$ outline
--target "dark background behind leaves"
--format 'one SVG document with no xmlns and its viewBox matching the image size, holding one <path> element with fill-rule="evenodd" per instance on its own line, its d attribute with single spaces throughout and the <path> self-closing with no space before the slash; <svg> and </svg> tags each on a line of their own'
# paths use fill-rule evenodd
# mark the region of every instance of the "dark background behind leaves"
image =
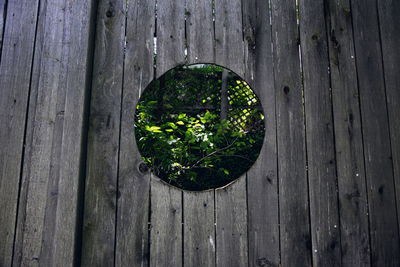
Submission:
<svg viewBox="0 0 400 267">
<path fill-rule="evenodd" d="M 227 119 L 221 119 L 221 91 L 224 68 L 213 65 L 197 65 L 195 66 L 181 66 L 169 71 L 157 80 L 153 81 L 144 91 L 136 108 L 135 132 L 139 150 L 144 161 L 158 177 L 175 186 L 189 190 L 202 190 L 224 186 L 237 178 L 250 168 L 258 156 L 264 139 L 264 124 L 261 106 L 257 97 L 245 81 L 232 72 L 225 70 L 228 74 L 225 78 L 227 83 Z"/>
</svg>

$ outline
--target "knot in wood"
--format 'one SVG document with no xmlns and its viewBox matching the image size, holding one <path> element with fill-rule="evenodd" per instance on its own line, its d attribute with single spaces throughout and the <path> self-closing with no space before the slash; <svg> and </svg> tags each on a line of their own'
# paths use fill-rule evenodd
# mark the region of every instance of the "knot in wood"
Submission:
<svg viewBox="0 0 400 267">
<path fill-rule="evenodd" d="M 290 88 L 288 86 L 284 86 L 283 90 L 285 94 L 288 94 L 290 92 Z"/>
<path fill-rule="evenodd" d="M 143 162 L 139 164 L 138 168 L 140 173 L 143 173 L 141 174 L 148 172 L 149 169 L 148 168 L 147 164 Z"/>
<path fill-rule="evenodd" d="M 275 265 L 264 257 L 262 258 L 257 259 L 257 266 L 262 266 L 260 267 L 267 266 L 273 266 Z"/>
<path fill-rule="evenodd" d="M 106 12 L 106 17 L 110 18 L 115 16 L 115 12 L 114 8 L 112 4 L 110 4 L 110 6 L 108 10 Z"/>
</svg>

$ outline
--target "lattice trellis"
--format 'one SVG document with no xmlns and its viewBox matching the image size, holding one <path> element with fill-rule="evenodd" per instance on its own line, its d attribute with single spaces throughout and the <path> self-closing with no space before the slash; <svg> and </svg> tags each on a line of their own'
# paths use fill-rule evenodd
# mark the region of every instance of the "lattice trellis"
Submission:
<svg viewBox="0 0 400 267">
<path fill-rule="evenodd" d="M 228 119 L 230 123 L 236 130 L 238 129 L 244 131 L 250 131 L 258 129 L 263 126 L 263 116 L 261 106 L 259 101 L 257 97 L 248 84 L 244 80 L 234 80 L 229 82 L 228 94 L 229 110 L 228 115 Z"/>
</svg>

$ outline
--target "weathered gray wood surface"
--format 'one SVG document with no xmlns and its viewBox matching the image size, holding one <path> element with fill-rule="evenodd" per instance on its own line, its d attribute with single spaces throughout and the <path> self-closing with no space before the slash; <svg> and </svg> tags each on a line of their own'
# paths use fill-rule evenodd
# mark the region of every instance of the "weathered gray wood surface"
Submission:
<svg viewBox="0 0 400 267">
<path fill-rule="evenodd" d="M 183 264 L 186 266 L 205 266 L 216 267 L 216 242 L 215 219 L 215 189 L 203 192 L 197 192 L 183 191 Z M 215 45 L 214 34 L 213 11 L 213 5 L 212 1 L 186 0 L 186 24 L 187 34 L 186 38 L 187 44 L 187 64 L 201 63 L 206 62 L 215 62 Z"/>
<path fill-rule="evenodd" d="M 228 1 L 226 0 L 214 1 L 215 9 L 215 38 L 216 64 L 226 67 L 243 77 L 244 73 L 244 47 L 242 26 L 242 8 L 241 1 L 237 0 Z"/>
<path fill-rule="evenodd" d="M 247 226 L 246 193 L 246 181 L 245 177 L 240 177 L 239 179 L 229 186 L 216 190 L 216 198 L 215 202 L 216 214 L 216 242 L 217 246 L 216 255 L 216 266 L 248 266 L 248 249 Z"/>
<path fill-rule="evenodd" d="M 216 258 L 216 266 L 248 266 L 247 210 L 246 187 L 246 175 L 242 175 L 238 180 L 228 187 L 224 189 L 216 190 L 216 241 L 217 245 Z M 215 1 L 215 29 L 216 63 L 229 69 L 244 77 L 245 71 L 245 60 L 243 36 L 242 29 L 243 25 L 242 20 L 242 3 L 238 0 L 224 0 L 220 1 Z"/>
<path fill-rule="evenodd" d="M 214 216 L 215 209 L 214 190 L 203 192 L 183 192 L 183 217 L 184 215 L 183 250 L 184 259 L 183 261 L 185 266 L 208 266 L 213 267 L 216 263 L 215 259 L 216 246 Z"/>
<path fill-rule="evenodd" d="M 156 177 L 151 177 L 151 219 L 150 242 L 150 266 L 157 266 L 176 267 L 183 266 L 182 225 L 182 192 L 176 188 L 168 185 Z"/>
<path fill-rule="evenodd" d="M 185 4 L 185 0 L 178 0 L 174 1 L 157 1 L 157 26 L 156 30 L 157 42 L 157 50 L 156 61 L 157 77 L 158 77 L 170 69 L 185 63 Z"/>
<path fill-rule="evenodd" d="M 364 156 L 361 123 L 360 105 L 359 100 L 352 25 L 349 0 L 333 0 L 329 2 L 328 16 L 326 17 L 329 46 L 333 111 L 335 130 L 336 154 L 340 212 L 340 225 L 342 249 L 342 266 L 370 266 L 369 232 L 367 198 L 364 162 Z"/>
<path fill-rule="evenodd" d="M 400 24 L 398 23 L 400 11 L 400 1 L 386 1 L 378 0 L 378 8 L 380 31 L 382 50 L 384 75 L 389 118 L 391 146 L 392 150 L 392 156 L 397 202 L 397 211 L 399 227 L 400 230 L 400 117 L 399 119 L 400 111 L 400 55 L 399 51 L 400 43 Z"/>
<path fill-rule="evenodd" d="M 302 64 L 303 68 L 306 127 L 307 152 L 310 204 L 311 231 L 312 239 L 313 264 L 317 266 L 341 266 L 341 247 L 339 214 L 336 167 L 332 106 L 330 91 L 330 78 L 328 70 L 329 65 L 327 36 L 326 31 L 324 11 L 324 1 L 314 1 L 306 0 L 300 2 L 300 33 Z"/>
<path fill-rule="evenodd" d="M 376 266 L 399 266 L 399 237 L 394 187 L 389 128 L 389 120 L 386 102 L 384 77 L 377 9 L 376 8 L 376 1 L 369 0 L 362 3 L 352 1 L 351 9 L 353 18 L 354 36 L 357 69 L 362 117 L 362 125 L 364 148 L 364 158 L 366 170 L 370 226 L 371 248 L 371 265 Z"/>
<path fill-rule="evenodd" d="M 278 191 L 276 129 L 275 100 L 271 35 L 271 29 L 269 12 L 264 12 L 269 9 L 268 1 L 245 1 L 243 4 L 243 21 L 245 48 L 245 78 L 258 95 L 263 107 L 266 128 L 264 142 L 258 161 L 247 173 L 247 201 L 248 223 L 248 250 L 249 266 L 259 266 L 263 264 L 270 264 L 274 266 L 278 265 L 280 261 L 279 252 L 279 228 Z"/>
<path fill-rule="evenodd" d="M 150 175 L 141 165 L 142 161 L 137 148 L 134 133 L 134 109 L 141 93 L 153 78 L 154 73 L 153 66 L 153 38 L 155 26 L 155 0 L 139 0 L 128 3 L 126 31 L 126 48 L 124 72 L 124 79 L 121 120 L 119 172 L 117 197 L 118 195 L 116 255 L 116 266 L 124 266 L 134 264 L 147 267 L 149 259 L 149 213 Z"/>
<path fill-rule="evenodd" d="M 215 62 L 215 47 L 213 13 L 213 0 L 207 0 L 202 1 L 194 0 L 186 0 L 186 18 L 187 38 L 188 60 L 190 64 L 195 63 L 211 63 Z"/>
<path fill-rule="evenodd" d="M 278 1 L 272 0 L 272 35 L 274 47 L 274 66 L 276 99 L 278 156 L 280 229 L 280 240 L 281 262 L 282 266 L 309 266 L 311 262 L 311 241 L 308 192 L 308 184 L 306 170 L 305 129 L 304 122 L 303 91 L 299 50 L 299 35 L 297 21 L 296 1 Z"/>
<path fill-rule="evenodd" d="M 0 179 L 0 266 L 280 266 L 399 266 L 400 148 L 399 91 L 400 4 L 393 0 L 350 1 L 346 0 L 293 1 L 188 0 L 168 1 L 123 0 L 99 1 L 14 1 L 0 0 Z M 247 173 L 226 188 L 202 192 L 182 191 L 166 184 L 150 174 L 140 158 L 134 135 L 134 110 L 141 93 L 151 81 L 177 65 L 197 63 L 217 63 L 230 69 L 246 79 L 259 96 L 265 113 L 266 135 L 259 159 Z M 96 30 L 92 20 L 97 17 Z"/>
<path fill-rule="evenodd" d="M 3 35 L 5 23 L 6 9 L 6 0 L 0 0 L 0 61 L 1 59 L 1 53 L 3 41 Z"/>
<path fill-rule="evenodd" d="M 182 201 L 183 193 L 179 190 L 168 185 L 156 177 L 152 177 L 151 182 L 150 206 L 151 212 L 150 222 L 151 226 L 150 231 L 150 266 L 183 266 L 183 255 L 182 234 L 183 210 Z M 156 76 L 153 78 L 158 78 L 170 69 L 185 63 L 185 1 L 179 0 L 174 2 L 162 1 L 157 1 L 156 20 L 157 53 L 156 56 Z"/>
<path fill-rule="evenodd" d="M 95 49 L 91 96 L 88 139 L 87 168 L 85 190 L 82 254 L 81 262 L 83 266 L 113 266 L 114 260 L 117 201 L 118 160 L 119 156 L 121 100 L 122 90 L 125 32 L 125 1 L 100 1 L 97 12 L 96 44 Z"/>
<path fill-rule="evenodd" d="M 12 260 L 18 197 L 23 155 L 23 149 L 28 101 L 30 89 L 30 82 L 34 50 L 35 36 L 35 32 L 37 23 L 38 1 L 11 1 L 8 5 L 8 16 L 5 24 L 3 45 L 1 49 L 0 76 L 0 184 L 0 266 L 10 266 Z M 1 1 L 0 5 L 1 15 L 1 26 L 3 26 L 3 18 L 7 17 L 3 14 L 5 2 Z M 0 27 L 0 34 L 3 34 L 3 27 Z"/>
<path fill-rule="evenodd" d="M 85 111 L 87 95 L 87 73 L 90 69 L 89 56 L 90 52 L 89 45 L 90 37 L 91 1 L 72 2 L 54 1 L 49 3 L 41 2 L 40 10 L 41 14 L 36 38 L 34 70 L 35 77 L 32 78 L 31 105 L 29 110 L 26 146 L 29 154 L 25 153 L 23 184 L 19 208 L 18 225 L 17 230 L 19 234 L 15 246 L 14 266 L 33 266 L 72 266 L 75 261 L 75 246 L 79 241 L 76 234 L 79 208 L 78 201 L 80 182 L 84 177 L 82 171 L 84 148 L 83 144 L 85 137 L 84 129 Z"/>
</svg>

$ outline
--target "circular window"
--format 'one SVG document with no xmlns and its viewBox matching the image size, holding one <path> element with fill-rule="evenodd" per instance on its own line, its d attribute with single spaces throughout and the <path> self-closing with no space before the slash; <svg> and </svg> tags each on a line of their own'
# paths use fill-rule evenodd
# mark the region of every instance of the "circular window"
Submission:
<svg viewBox="0 0 400 267">
<path fill-rule="evenodd" d="M 262 147 L 265 130 L 264 125 L 264 117 L 259 99 L 246 82 L 236 74 L 229 70 L 216 65 L 206 64 L 196 64 L 198 65 L 180 66 L 170 70 L 158 79 L 153 81 L 143 92 L 136 107 L 135 126 L 135 136 L 142 158 L 154 174 L 171 185 L 187 190 L 197 191 L 221 187 L 228 184 L 246 172 L 256 160 Z"/>
</svg>

